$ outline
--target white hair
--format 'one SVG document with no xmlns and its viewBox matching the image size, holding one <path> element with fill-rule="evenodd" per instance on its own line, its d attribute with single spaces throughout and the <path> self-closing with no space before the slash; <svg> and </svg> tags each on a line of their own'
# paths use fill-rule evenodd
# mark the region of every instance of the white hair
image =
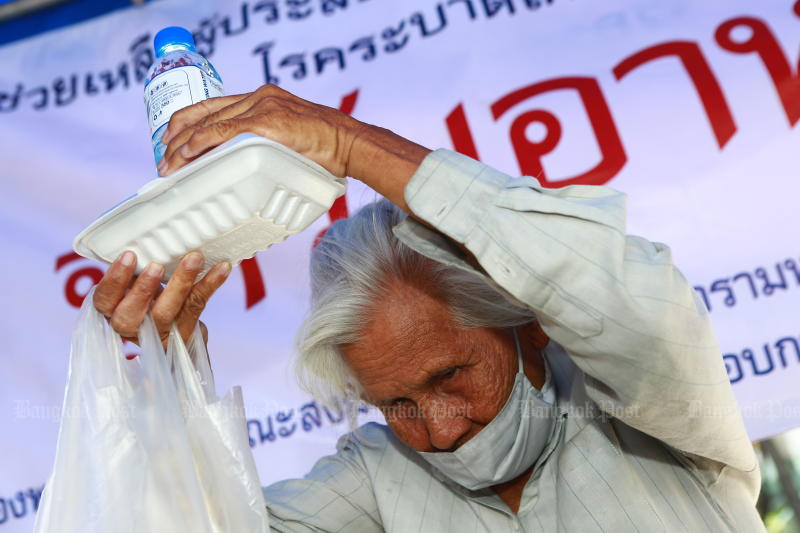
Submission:
<svg viewBox="0 0 800 533">
<path fill-rule="evenodd" d="M 357 342 L 370 311 L 377 306 L 390 281 L 424 279 L 431 281 L 459 324 L 465 328 L 487 327 L 498 328 L 518 326 L 536 320 L 532 310 L 514 304 L 473 272 L 433 261 L 418 253 L 397 239 L 392 229 L 408 216 L 388 200 L 383 199 L 365 206 L 352 216 L 335 222 L 312 252 L 310 268 L 311 282 L 311 307 L 298 335 L 298 355 L 295 368 L 301 387 L 321 402 L 330 405 L 342 400 L 351 403 L 360 400 L 361 388 L 350 372 L 340 353 L 340 346 Z"/>
</svg>

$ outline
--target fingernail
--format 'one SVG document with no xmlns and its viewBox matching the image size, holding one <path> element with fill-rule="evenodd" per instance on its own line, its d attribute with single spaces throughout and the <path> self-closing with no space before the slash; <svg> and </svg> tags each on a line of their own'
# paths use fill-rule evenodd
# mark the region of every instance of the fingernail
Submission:
<svg viewBox="0 0 800 533">
<path fill-rule="evenodd" d="M 184 144 L 181 148 L 180 151 L 180 155 L 185 158 L 187 158 L 191 157 L 190 149 L 189 148 L 188 144 Z"/>
<path fill-rule="evenodd" d="M 150 263 L 146 268 L 144 273 L 149 276 L 155 277 L 161 279 L 164 273 L 164 267 L 157 263 Z"/>
<path fill-rule="evenodd" d="M 200 268 L 203 263 L 203 257 L 201 253 L 197 251 L 193 251 L 186 255 L 184 259 L 184 265 L 186 268 L 193 269 Z"/>
<path fill-rule="evenodd" d="M 170 134 L 169 126 L 167 126 L 161 138 L 161 142 L 166 145 L 167 144 L 169 140 Z"/>
<path fill-rule="evenodd" d="M 157 169 L 160 175 L 164 175 L 168 165 L 165 159 L 162 158 L 157 165 Z"/>
<path fill-rule="evenodd" d="M 232 266 L 230 262 L 226 261 L 221 263 L 217 265 L 217 267 L 219 274 L 225 278 L 229 275 L 232 269 Z"/>
<path fill-rule="evenodd" d="M 126 251 L 121 255 L 120 262 L 123 267 L 128 267 L 134 264 L 136 258 L 135 254 L 131 251 Z"/>
</svg>

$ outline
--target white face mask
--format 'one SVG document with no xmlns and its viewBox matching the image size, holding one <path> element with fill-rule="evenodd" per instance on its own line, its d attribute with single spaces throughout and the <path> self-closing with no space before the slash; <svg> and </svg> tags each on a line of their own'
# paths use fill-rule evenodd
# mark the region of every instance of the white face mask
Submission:
<svg viewBox="0 0 800 533">
<path fill-rule="evenodd" d="M 555 417 L 555 408 L 540 398 L 540 394 L 533 386 L 523 372 L 522 354 L 516 330 L 513 330 L 518 359 L 518 369 L 512 391 L 504 406 L 491 422 L 470 440 L 453 452 L 418 452 L 424 459 L 452 481 L 470 490 L 476 490 L 512 480 L 530 468 L 541 454 L 549 439 Z"/>
</svg>

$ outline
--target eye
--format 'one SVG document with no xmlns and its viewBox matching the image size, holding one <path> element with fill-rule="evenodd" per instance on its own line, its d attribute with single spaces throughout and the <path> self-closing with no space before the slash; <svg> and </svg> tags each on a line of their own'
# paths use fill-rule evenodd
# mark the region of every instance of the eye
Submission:
<svg viewBox="0 0 800 533">
<path fill-rule="evenodd" d="M 388 401 L 381 406 L 381 411 L 387 421 L 396 423 L 404 420 L 417 418 L 418 414 L 416 404 L 410 399 L 402 397 L 399 397 Z"/>
<path fill-rule="evenodd" d="M 405 403 L 406 402 L 411 401 L 407 398 L 403 397 L 399 397 L 390 400 L 383 405 L 386 407 L 394 407 L 399 406 Z"/>
<path fill-rule="evenodd" d="M 439 378 L 443 380 L 449 379 L 455 376 L 463 367 L 459 366 L 455 366 L 450 368 L 449 368 L 438 375 Z"/>
</svg>

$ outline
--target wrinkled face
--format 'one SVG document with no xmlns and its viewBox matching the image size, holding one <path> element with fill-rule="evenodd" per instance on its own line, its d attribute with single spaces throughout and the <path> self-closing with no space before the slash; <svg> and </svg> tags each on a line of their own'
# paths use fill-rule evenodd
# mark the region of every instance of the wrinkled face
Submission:
<svg viewBox="0 0 800 533">
<path fill-rule="evenodd" d="M 364 391 L 364 399 L 380 408 L 394 434 L 413 449 L 424 452 L 453 451 L 473 437 L 494 418 L 509 397 L 518 367 L 515 345 L 511 331 L 485 328 L 461 329 L 445 304 L 422 286 L 401 281 L 393 281 L 363 330 L 360 341 L 342 348 L 343 357 Z M 526 361 L 526 373 L 535 386 L 541 386 L 544 374 L 541 357 L 529 357 Z"/>
</svg>

